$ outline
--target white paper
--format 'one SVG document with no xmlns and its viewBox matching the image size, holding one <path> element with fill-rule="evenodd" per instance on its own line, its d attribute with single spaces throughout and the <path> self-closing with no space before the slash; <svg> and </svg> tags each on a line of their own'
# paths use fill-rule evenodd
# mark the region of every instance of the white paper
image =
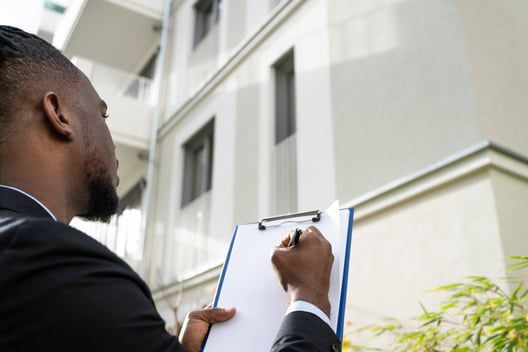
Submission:
<svg viewBox="0 0 528 352">
<path fill-rule="evenodd" d="M 233 244 L 220 289 L 217 306 L 225 308 L 236 307 L 237 312 L 234 318 L 227 322 L 213 325 L 210 331 L 204 351 L 206 352 L 269 351 L 275 339 L 289 304 L 288 296 L 282 289 L 272 267 L 270 258 L 272 251 L 288 233 L 297 227 L 304 228 L 315 225 L 332 245 L 334 260 L 331 276 L 329 296 L 331 304 L 331 326 L 336 331 L 338 320 L 338 314 L 344 268 L 341 259 L 345 255 L 349 210 L 339 211 L 339 205 L 336 201 L 328 210 L 322 213 L 320 221 L 316 223 L 309 222 L 297 223 L 289 222 L 277 227 L 269 227 L 263 231 L 259 230 L 257 224 L 250 224 L 238 226 Z"/>
</svg>

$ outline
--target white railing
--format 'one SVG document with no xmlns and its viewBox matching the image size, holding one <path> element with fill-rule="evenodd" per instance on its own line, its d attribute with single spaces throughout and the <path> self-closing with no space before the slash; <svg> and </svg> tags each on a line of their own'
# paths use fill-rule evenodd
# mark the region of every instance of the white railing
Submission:
<svg viewBox="0 0 528 352">
<path fill-rule="evenodd" d="M 296 136 L 297 135 L 293 134 L 282 141 L 274 147 L 272 158 L 272 208 L 273 213 L 278 214 L 282 214 L 297 211 L 297 159 Z"/>
<path fill-rule="evenodd" d="M 147 103 L 151 102 L 150 96 L 152 80 L 142 77 L 97 63 L 87 59 L 79 57 L 73 57 L 72 61 L 90 80 L 96 89 L 102 94 L 107 92 L 114 93 Z"/>
<path fill-rule="evenodd" d="M 84 232 L 106 246 L 115 253 L 129 263 L 133 268 L 137 269 L 140 260 L 142 260 L 143 254 L 141 250 L 141 243 L 142 235 L 140 230 L 141 216 L 141 210 L 137 209 L 125 209 L 122 214 L 113 216 L 110 223 L 105 223 L 88 221 L 75 217 L 70 225 Z"/>
<path fill-rule="evenodd" d="M 211 195 L 208 191 L 192 202 L 183 207 L 177 216 L 178 218 L 173 235 L 173 240 L 171 244 L 171 250 L 167 252 L 169 256 L 170 268 L 173 272 L 168 276 L 173 279 L 183 274 L 194 270 L 208 263 L 211 258 L 209 251 L 211 238 L 210 237 L 210 211 Z"/>
</svg>

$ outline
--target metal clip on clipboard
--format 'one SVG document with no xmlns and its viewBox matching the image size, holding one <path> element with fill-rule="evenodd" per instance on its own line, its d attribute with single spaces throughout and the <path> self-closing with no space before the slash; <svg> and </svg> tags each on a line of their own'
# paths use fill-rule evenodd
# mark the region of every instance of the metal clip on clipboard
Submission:
<svg viewBox="0 0 528 352">
<path fill-rule="evenodd" d="M 322 212 L 319 210 L 312 210 L 314 211 L 303 212 L 292 214 L 281 215 L 272 217 L 264 218 L 260 221 L 259 220 L 258 226 L 259 230 L 266 230 L 267 227 L 276 227 L 289 222 L 300 223 L 309 221 L 316 222 L 320 221 Z M 275 225 L 265 225 L 265 223 L 276 222 L 274 221 L 287 220 Z M 297 218 L 301 218 L 304 217 L 311 217 L 311 219 L 304 220 L 298 221 L 292 220 L 290 219 Z"/>
</svg>

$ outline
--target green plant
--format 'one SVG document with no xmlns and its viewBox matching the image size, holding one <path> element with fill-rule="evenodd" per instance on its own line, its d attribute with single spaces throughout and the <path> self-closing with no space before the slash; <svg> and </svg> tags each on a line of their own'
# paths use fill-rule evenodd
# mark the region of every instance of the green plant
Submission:
<svg viewBox="0 0 528 352">
<path fill-rule="evenodd" d="M 502 351 L 507 352 L 528 351 L 528 289 L 525 284 L 525 280 L 528 274 L 528 256 L 511 257 L 514 263 L 511 267 L 512 276 L 507 278 L 511 286 L 516 288 L 508 295 L 500 286 L 488 278 L 481 276 L 466 277 L 462 282 L 440 287 L 434 290 L 445 293 L 447 298 L 443 300 L 437 310 L 431 311 L 422 306 L 423 313 L 413 319 L 415 328 L 407 328 L 401 323 L 393 319 L 388 319 L 382 324 L 376 324 L 360 330 L 367 330 L 375 336 L 390 336 L 391 345 L 389 349 L 383 349 L 368 347 L 353 346 L 350 350 L 359 351 L 430 352 L 443 351 L 465 352 L 470 351 Z"/>
</svg>

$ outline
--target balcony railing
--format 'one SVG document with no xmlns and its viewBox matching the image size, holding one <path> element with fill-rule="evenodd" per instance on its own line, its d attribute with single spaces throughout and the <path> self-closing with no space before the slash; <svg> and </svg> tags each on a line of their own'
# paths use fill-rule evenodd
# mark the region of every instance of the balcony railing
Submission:
<svg viewBox="0 0 528 352">
<path fill-rule="evenodd" d="M 184 207 L 178 215 L 177 225 L 175 230 L 173 248 L 178 254 L 172 256 L 171 261 L 173 261 L 172 268 L 177 268 L 177 272 L 173 272 L 172 279 L 182 274 L 193 270 L 207 263 L 209 259 L 208 246 L 210 230 L 209 231 L 210 217 L 210 206 L 211 196 L 209 191 L 195 200 Z"/>
<path fill-rule="evenodd" d="M 143 255 L 141 242 L 142 236 L 140 229 L 141 217 L 141 209 L 126 209 L 123 213 L 112 217 L 110 223 L 105 223 L 88 221 L 75 217 L 70 225 L 84 232 L 104 245 L 126 261 L 130 266 L 137 270 L 139 267 L 139 263 L 142 259 Z"/>
<path fill-rule="evenodd" d="M 126 72 L 97 63 L 81 57 L 73 57 L 72 61 L 90 80 L 96 89 L 101 93 L 111 93 L 134 99 L 146 103 L 150 103 L 150 97 L 152 80 Z"/>
<path fill-rule="evenodd" d="M 72 61 L 90 80 L 102 99 L 104 99 L 109 107 L 109 114 L 111 118 L 107 120 L 107 123 L 115 143 L 145 150 L 148 148 L 150 138 L 151 120 L 153 108 L 151 96 L 151 80 L 97 63 L 80 57 L 74 57 Z"/>
</svg>

